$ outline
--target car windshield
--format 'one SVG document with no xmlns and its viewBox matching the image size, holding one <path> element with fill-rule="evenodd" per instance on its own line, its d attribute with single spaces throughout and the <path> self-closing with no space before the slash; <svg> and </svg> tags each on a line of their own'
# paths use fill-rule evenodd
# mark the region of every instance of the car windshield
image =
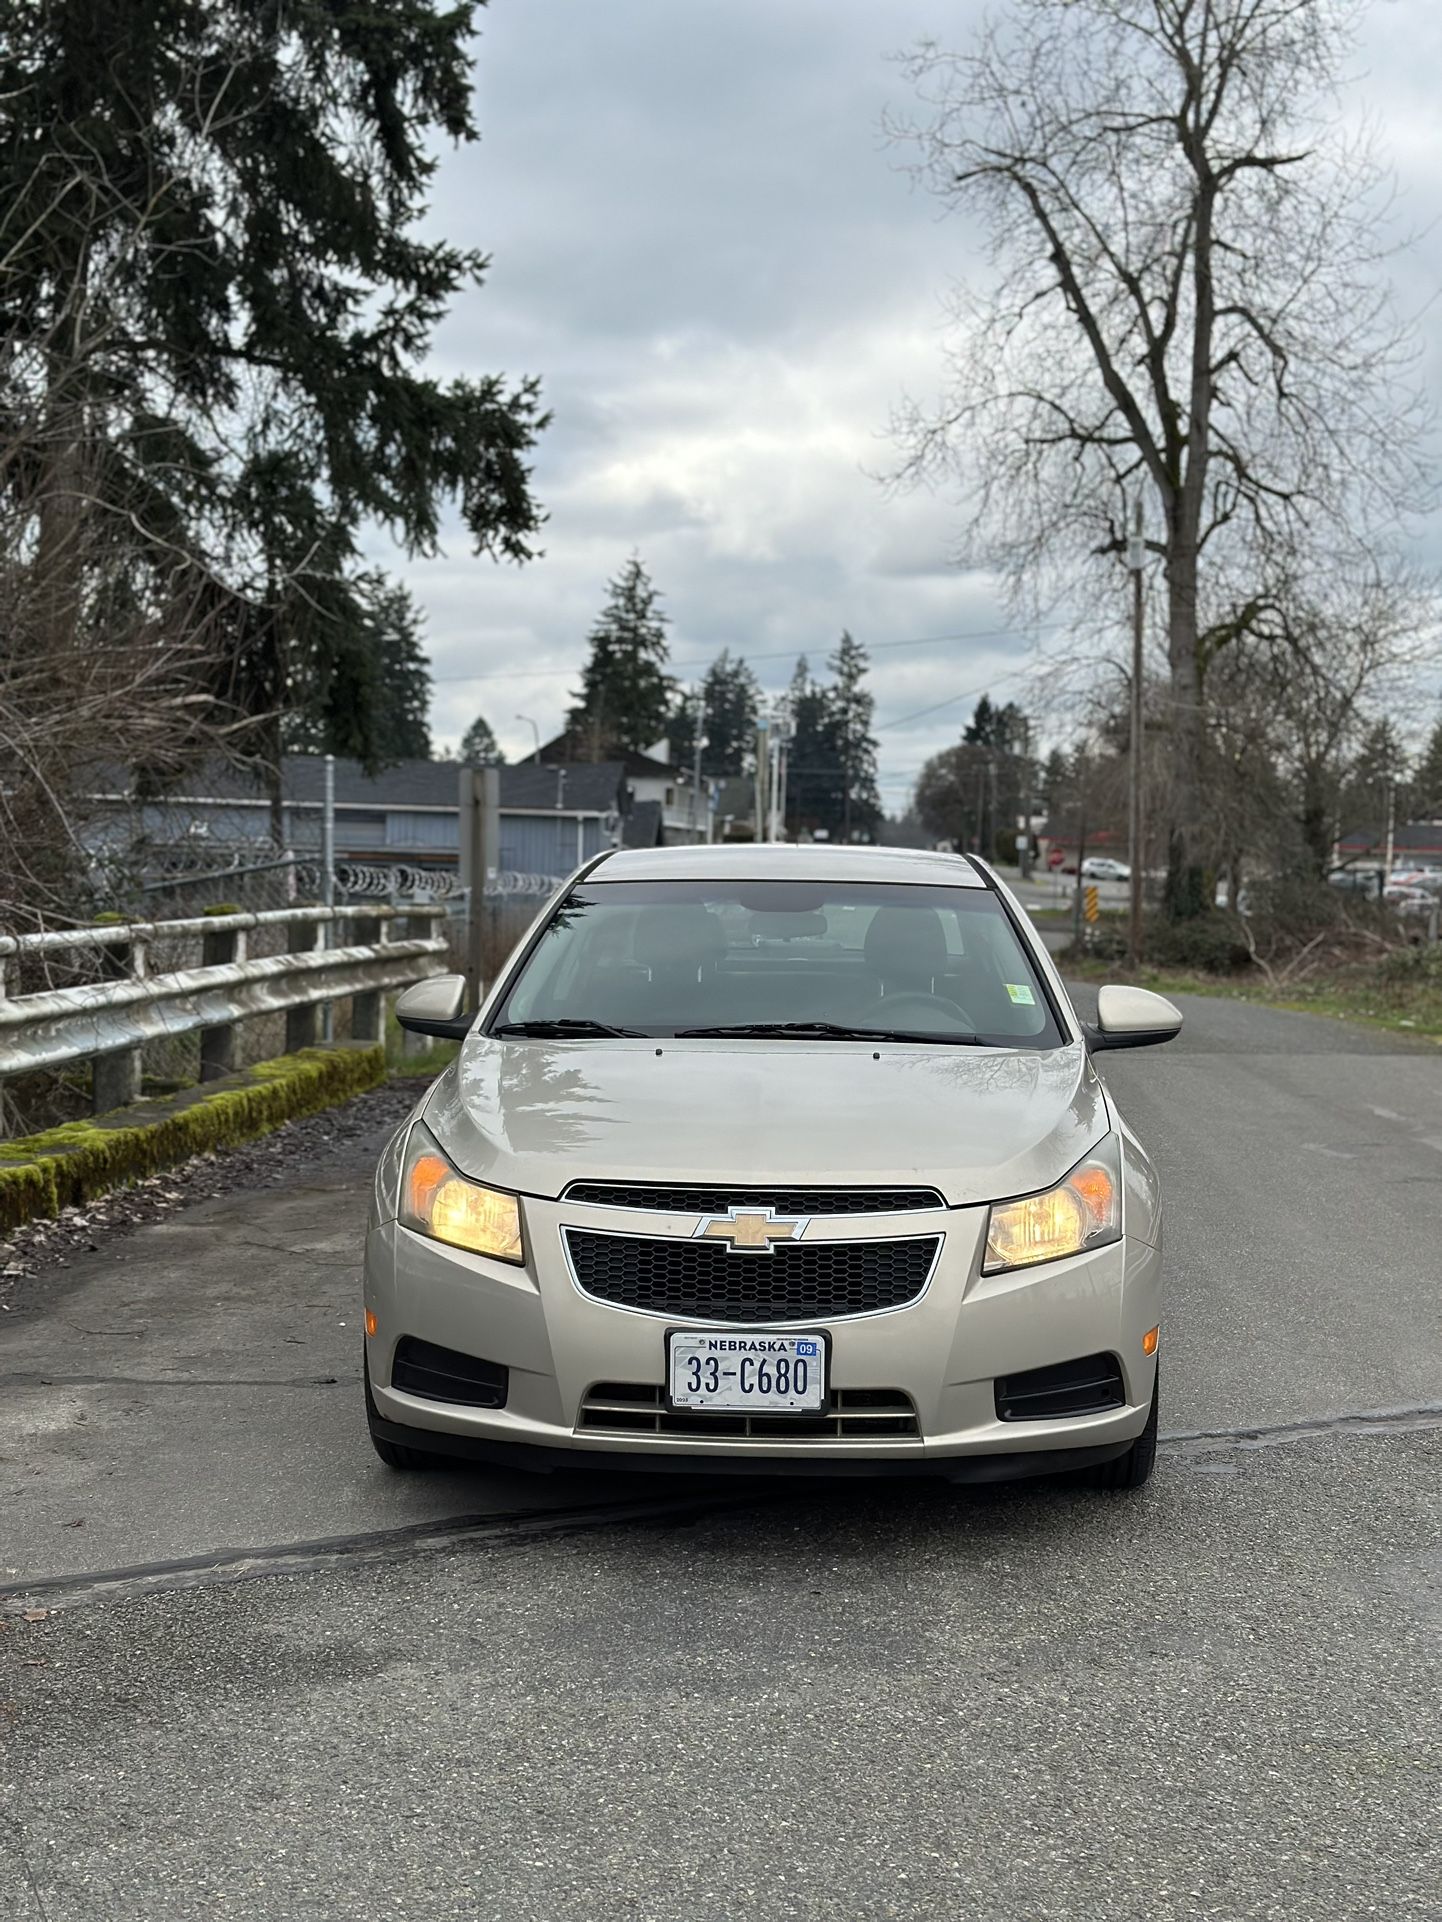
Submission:
<svg viewBox="0 0 1442 1922">
<path fill-rule="evenodd" d="M 870 883 L 727 880 L 582 884 L 568 894 L 530 951 L 488 1027 L 493 1034 L 579 1039 L 719 1033 L 745 1038 L 922 1039 L 946 1043 L 1048 1049 L 1062 1044 L 1048 995 L 998 896 L 987 890 Z"/>
</svg>

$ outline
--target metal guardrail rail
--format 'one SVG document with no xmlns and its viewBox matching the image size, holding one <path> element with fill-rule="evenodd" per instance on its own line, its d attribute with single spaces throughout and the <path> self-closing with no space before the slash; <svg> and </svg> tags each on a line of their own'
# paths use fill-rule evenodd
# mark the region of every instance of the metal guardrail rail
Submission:
<svg viewBox="0 0 1442 1922">
<path fill-rule="evenodd" d="M 227 1073 L 236 1065 L 236 1028 L 245 1018 L 285 1011 L 287 1052 L 315 1043 L 319 1004 L 350 998 L 352 1038 L 377 1042 L 383 1034 L 383 995 L 444 970 L 447 942 L 432 924 L 445 918 L 445 908 L 432 904 L 396 909 L 383 904 L 364 904 L 208 915 L 168 921 L 123 923 L 0 936 L 0 1079 L 93 1060 L 93 1106 L 98 1113 L 139 1097 L 141 1049 L 149 1041 L 201 1030 L 201 1080 Z M 6 964 L 18 956 L 99 950 L 107 979 L 10 996 L 5 993 Z M 202 947 L 198 964 L 155 974 L 147 972 L 147 952 L 155 943 L 196 938 Z M 245 952 L 248 934 L 271 925 L 285 925 L 290 952 L 252 957 Z M 317 946 L 322 931 L 339 922 L 353 923 L 362 938 L 342 947 Z M 400 939 L 389 938 L 396 921 L 410 924 Z"/>
</svg>

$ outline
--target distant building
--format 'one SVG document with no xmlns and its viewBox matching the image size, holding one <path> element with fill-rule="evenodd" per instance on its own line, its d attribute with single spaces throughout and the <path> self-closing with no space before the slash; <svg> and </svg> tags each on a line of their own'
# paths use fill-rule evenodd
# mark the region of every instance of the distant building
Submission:
<svg viewBox="0 0 1442 1922">
<path fill-rule="evenodd" d="M 620 762 L 553 767 L 529 765 L 500 768 L 500 866 L 504 871 L 561 877 L 605 848 L 621 844 L 634 797 Z M 338 859 L 455 871 L 459 857 L 459 763 L 410 761 L 368 776 L 354 760 L 335 761 L 335 848 Z M 272 839 L 272 807 L 259 776 L 212 759 L 157 797 L 140 794 L 117 773 L 101 779 L 92 790 L 92 839 L 99 845 L 163 848 L 202 843 L 226 847 Z M 320 847 L 324 783 L 324 757 L 288 754 L 282 764 L 282 846 L 311 854 Z"/>
<path fill-rule="evenodd" d="M 711 784 L 703 777 L 699 788 L 694 785 L 694 771 L 669 759 L 668 744 L 660 741 L 649 753 L 629 749 L 617 755 L 613 763 L 621 768 L 635 806 L 654 802 L 660 809 L 660 845 L 675 845 L 706 840 Z M 564 732 L 545 743 L 525 766 L 564 767 L 570 772 L 581 772 L 590 764 L 580 757 L 580 744 L 574 736 Z"/>
<path fill-rule="evenodd" d="M 1442 866 L 1442 821 L 1417 821 L 1396 825 L 1392 836 L 1393 867 L 1408 864 L 1420 867 Z M 1384 825 L 1355 827 L 1339 837 L 1335 847 L 1334 866 L 1366 866 L 1386 862 L 1387 834 Z"/>
</svg>

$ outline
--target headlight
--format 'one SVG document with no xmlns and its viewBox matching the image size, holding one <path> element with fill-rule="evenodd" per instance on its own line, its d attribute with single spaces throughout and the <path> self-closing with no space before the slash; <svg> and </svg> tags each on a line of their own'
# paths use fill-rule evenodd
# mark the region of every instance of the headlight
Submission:
<svg viewBox="0 0 1442 1922">
<path fill-rule="evenodd" d="M 519 1205 L 516 1197 L 469 1181 L 453 1167 L 426 1130 L 418 1123 L 412 1127 L 407 1146 L 399 1218 L 404 1226 L 463 1249 L 518 1264 L 524 1261 Z"/>
<path fill-rule="evenodd" d="M 1117 1138 L 1112 1135 L 1052 1189 L 1020 1200 L 994 1206 L 990 1210 L 982 1272 L 989 1274 L 1051 1261 L 1118 1240 L 1121 1235 L 1121 1172 Z"/>
</svg>

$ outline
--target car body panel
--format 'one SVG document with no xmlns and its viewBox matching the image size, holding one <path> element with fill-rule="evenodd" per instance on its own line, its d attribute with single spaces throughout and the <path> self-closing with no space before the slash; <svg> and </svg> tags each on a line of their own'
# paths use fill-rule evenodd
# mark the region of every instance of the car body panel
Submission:
<svg viewBox="0 0 1442 1922">
<path fill-rule="evenodd" d="M 561 1248 L 560 1225 L 604 1218 L 609 1229 L 657 1234 L 658 1217 L 540 1200 L 524 1204 L 529 1259 L 525 1270 L 442 1247 L 392 1221 L 367 1238 L 366 1301 L 379 1330 L 368 1348 L 374 1399 L 380 1415 L 398 1424 L 583 1456 L 589 1452 L 770 1459 L 797 1453 L 808 1459 L 881 1454 L 892 1460 L 1037 1449 L 1131 1439 L 1147 1419 L 1156 1364 L 1143 1354 L 1142 1338 L 1160 1319 L 1160 1254 L 1134 1238 L 1041 1267 L 984 1277 L 978 1272 L 986 1209 L 947 1212 L 941 1256 L 925 1294 L 905 1309 L 829 1322 L 831 1386 L 899 1390 L 912 1398 L 921 1439 L 713 1441 L 577 1427 L 583 1397 L 599 1382 L 662 1383 L 666 1332 L 671 1326 L 716 1324 L 619 1310 L 584 1296 L 574 1283 Z M 1120 1409 L 1060 1421 L 999 1422 L 994 1390 L 995 1377 L 1102 1350 L 1121 1358 L 1128 1399 Z M 438 1404 L 387 1387 L 395 1341 L 402 1333 L 475 1354 L 477 1330 L 484 1330 L 484 1358 L 512 1370 L 507 1407 L 492 1411 Z M 828 1239 L 936 1230 L 938 1216 L 933 1213 L 825 1222 Z"/>
<path fill-rule="evenodd" d="M 527 1195 L 557 1195 L 572 1179 L 657 1181 L 690 1178 L 756 1187 L 779 1181 L 817 1185 L 935 1186 L 953 1206 L 1032 1192 L 1057 1182 L 1109 1129 L 1101 1085 L 1081 1043 L 1050 1052 L 894 1043 L 700 1040 L 512 1040 L 473 1032 L 425 1106 L 425 1123 L 461 1173 Z M 858 1125 L 858 1113 L 886 1114 L 884 1132 Z"/>
</svg>

